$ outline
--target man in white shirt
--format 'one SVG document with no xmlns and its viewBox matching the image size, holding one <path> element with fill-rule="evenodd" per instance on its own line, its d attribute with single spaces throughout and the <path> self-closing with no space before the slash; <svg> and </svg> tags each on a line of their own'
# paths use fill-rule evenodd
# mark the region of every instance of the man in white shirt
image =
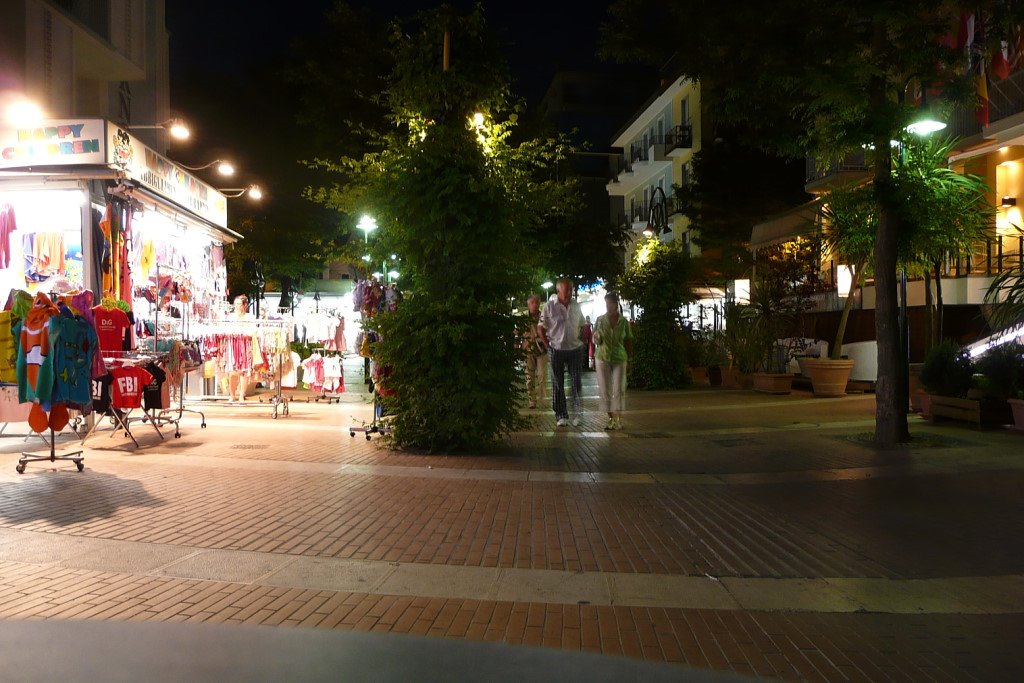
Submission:
<svg viewBox="0 0 1024 683">
<path fill-rule="evenodd" d="M 552 403 L 558 426 L 563 427 L 570 423 L 564 385 L 565 371 L 569 369 L 573 407 L 572 425 L 579 427 L 581 417 L 582 369 L 584 346 L 580 337 L 580 330 L 584 323 L 584 318 L 579 304 L 572 299 L 573 283 L 568 279 L 560 279 L 557 283 L 556 294 L 549 299 L 541 314 L 538 330 L 543 346 L 548 350 L 551 364 L 552 388 Z"/>
</svg>

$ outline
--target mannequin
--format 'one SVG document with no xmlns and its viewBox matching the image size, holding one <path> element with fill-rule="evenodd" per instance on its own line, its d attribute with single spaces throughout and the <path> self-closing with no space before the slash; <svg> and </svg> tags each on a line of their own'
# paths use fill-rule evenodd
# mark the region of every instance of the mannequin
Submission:
<svg viewBox="0 0 1024 683">
<path fill-rule="evenodd" d="M 230 399 L 241 402 L 245 401 L 250 378 L 249 374 L 245 372 L 234 371 L 229 374 L 229 391 Z M 234 309 L 229 318 L 233 320 L 254 320 L 254 316 L 249 312 L 248 299 L 245 295 L 239 295 L 234 300 Z"/>
</svg>

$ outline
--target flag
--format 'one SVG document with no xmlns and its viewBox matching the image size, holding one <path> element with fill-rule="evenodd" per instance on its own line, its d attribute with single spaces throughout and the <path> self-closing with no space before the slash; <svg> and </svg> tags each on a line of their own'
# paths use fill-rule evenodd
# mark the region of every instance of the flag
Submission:
<svg viewBox="0 0 1024 683">
<path fill-rule="evenodd" d="M 975 116 L 978 122 L 984 127 L 989 126 L 989 99 L 987 77 L 984 64 L 982 61 L 977 79 L 976 91 L 978 96 L 978 103 L 975 112 Z"/>
<path fill-rule="evenodd" d="M 975 17 L 974 13 L 966 11 L 961 11 L 957 39 L 957 49 L 961 50 L 970 47 L 975 41 Z"/>
<path fill-rule="evenodd" d="M 997 78 L 1001 80 L 1006 78 L 1010 75 L 1011 67 L 1010 63 L 1007 57 L 1008 43 L 1005 41 L 1001 41 L 1000 47 L 996 49 L 991 59 L 990 66 L 992 74 Z"/>
</svg>

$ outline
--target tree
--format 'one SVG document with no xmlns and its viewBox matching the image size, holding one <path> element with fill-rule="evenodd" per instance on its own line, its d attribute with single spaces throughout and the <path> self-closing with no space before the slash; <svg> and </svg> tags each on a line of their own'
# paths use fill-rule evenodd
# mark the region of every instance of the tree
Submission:
<svg viewBox="0 0 1024 683">
<path fill-rule="evenodd" d="M 630 267 L 621 277 L 618 284 L 622 297 L 640 309 L 634 329 L 634 357 L 629 370 L 629 385 L 649 389 L 664 389 L 685 386 L 689 380 L 685 355 L 685 337 L 678 312 L 684 304 L 695 300 L 690 284 L 694 262 L 682 249 L 678 242 L 662 243 L 656 238 L 651 238 L 641 244 Z"/>
<path fill-rule="evenodd" d="M 788 0 L 770 3 L 732 3 L 726 13 L 717 5 L 689 0 L 666 4 L 657 0 L 618 0 L 611 8 L 611 17 L 604 30 L 606 51 L 621 58 L 665 60 L 674 51 L 673 67 L 705 84 L 702 93 L 717 118 L 746 126 L 754 143 L 784 153 L 826 158 L 845 155 L 871 143 L 875 150 L 888 150 L 891 139 L 897 139 L 917 113 L 905 94 L 915 84 L 926 90 L 940 88 L 953 100 L 970 100 L 973 87 L 962 52 L 951 47 L 949 38 L 961 8 L 960 2 L 927 0 L 839 2 Z M 903 212 L 893 179 L 891 154 L 872 154 L 874 200 L 878 209 L 876 242 L 873 254 L 876 294 L 875 332 L 878 345 L 878 381 L 876 387 L 876 444 L 886 448 L 908 439 L 906 370 L 902 356 L 897 309 L 897 243 Z M 969 3 L 978 16 L 989 18 L 984 36 L 989 42 L 1008 38 L 1009 27 L 1019 18 L 1022 7 L 998 0 Z"/>
<path fill-rule="evenodd" d="M 382 95 L 389 126 L 372 136 L 369 153 L 316 164 L 325 183 L 311 195 L 349 216 L 371 213 L 380 227 L 369 251 L 376 258 L 396 253 L 402 261 L 402 284 L 407 296 L 397 310 L 379 315 L 372 323 L 382 338 L 373 353 L 386 374 L 381 383 L 394 397 L 388 400 L 395 413 L 393 442 L 400 447 L 445 450 L 473 448 L 518 427 L 521 374 L 517 368 L 516 321 L 509 303 L 537 268 L 537 237 L 548 222 L 563 217 L 572 189 L 555 171 L 567 148 L 563 138 L 510 141 L 520 113 L 509 97 L 507 71 L 480 9 L 461 15 L 446 7 L 421 13 L 394 31 L 389 46 L 395 65 Z"/>
<path fill-rule="evenodd" d="M 766 216 L 781 212 L 806 200 L 807 196 L 803 189 L 802 165 L 744 144 L 728 131 L 723 131 L 713 144 L 704 148 L 694 156 L 690 184 L 676 188 L 675 194 L 681 213 L 689 219 L 691 228 L 697 234 L 693 241 L 701 248 L 705 280 L 722 283 L 744 276 L 750 265 L 749 245 L 752 226 Z"/>
<path fill-rule="evenodd" d="M 986 200 L 987 186 L 979 176 L 957 173 L 946 163 L 955 141 L 922 139 L 915 136 L 906 138 L 893 152 L 893 180 L 900 203 L 902 229 L 898 241 L 898 263 L 902 268 L 923 273 L 927 276 L 934 271 L 937 297 L 935 324 L 929 326 L 932 345 L 941 341 L 941 262 L 951 256 L 966 256 L 989 231 L 994 210 Z M 877 203 L 871 185 L 835 187 L 823 196 L 824 236 L 829 248 L 852 263 L 855 288 L 862 282 L 873 253 L 878 221 Z M 851 295 L 846 302 L 830 356 L 840 358 L 843 336 L 853 300 Z M 926 301 L 931 312 L 931 287 L 926 277 Z"/>
</svg>

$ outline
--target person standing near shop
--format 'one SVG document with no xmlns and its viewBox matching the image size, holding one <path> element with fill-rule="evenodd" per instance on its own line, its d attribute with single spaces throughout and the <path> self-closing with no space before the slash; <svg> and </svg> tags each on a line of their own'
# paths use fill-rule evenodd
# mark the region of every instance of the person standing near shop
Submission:
<svg viewBox="0 0 1024 683">
<path fill-rule="evenodd" d="M 547 354 L 544 348 L 538 328 L 541 316 L 539 296 L 531 295 L 527 301 L 528 310 L 527 323 L 528 327 L 523 336 L 523 348 L 526 356 L 527 389 L 529 408 L 534 409 L 545 400 L 545 386 L 547 379 Z"/>
<path fill-rule="evenodd" d="M 580 335 L 584 320 L 579 304 L 572 299 L 573 285 L 570 279 L 560 279 L 556 286 L 556 294 L 549 299 L 541 314 L 538 329 L 543 344 L 549 353 L 552 377 L 552 404 L 557 426 L 562 427 L 569 425 L 569 415 L 564 384 L 566 369 L 570 375 L 573 410 L 572 425 L 578 427 L 581 421 L 582 405 L 582 368 L 585 351 Z"/>
<path fill-rule="evenodd" d="M 598 317 L 594 329 L 595 355 L 601 410 L 608 414 L 609 421 L 605 430 L 617 430 L 622 428 L 622 414 L 624 406 L 627 367 L 632 357 L 633 347 L 630 323 L 622 315 L 618 297 L 614 292 L 605 295 L 606 313 Z"/>
<path fill-rule="evenodd" d="M 593 327 L 590 316 L 586 316 L 585 321 L 581 329 L 581 339 L 583 346 L 585 368 L 588 370 L 594 369 L 593 360 Z"/>
</svg>

